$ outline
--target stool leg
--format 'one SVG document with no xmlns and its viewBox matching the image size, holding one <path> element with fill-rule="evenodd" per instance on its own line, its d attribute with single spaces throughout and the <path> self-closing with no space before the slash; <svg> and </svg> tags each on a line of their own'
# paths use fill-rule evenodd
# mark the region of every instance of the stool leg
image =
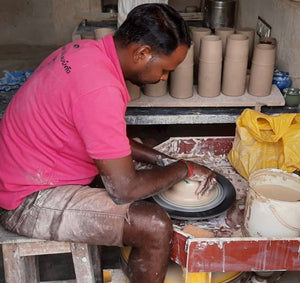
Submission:
<svg viewBox="0 0 300 283">
<path fill-rule="evenodd" d="M 96 246 L 92 245 L 94 246 L 89 246 L 93 265 L 94 274 L 96 283 L 102 283 L 103 281 L 103 275 L 101 263 L 101 246 Z"/>
<path fill-rule="evenodd" d="M 35 283 L 39 282 L 38 279 L 38 271 L 36 267 L 36 261 L 35 257 L 22 257 L 19 255 L 18 244 L 3 244 L 2 246 L 3 256 L 3 260 L 5 276 L 5 281 L 9 283 L 26 283 L 30 282 Z"/>
<path fill-rule="evenodd" d="M 93 270 L 91 255 L 87 244 L 75 243 L 71 243 L 71 249 L 74 266 L 76 277 L 76 281 L 79 283 L 83 282 L 86 283 L 95 283 L 95 278 Z"/>
</svg>

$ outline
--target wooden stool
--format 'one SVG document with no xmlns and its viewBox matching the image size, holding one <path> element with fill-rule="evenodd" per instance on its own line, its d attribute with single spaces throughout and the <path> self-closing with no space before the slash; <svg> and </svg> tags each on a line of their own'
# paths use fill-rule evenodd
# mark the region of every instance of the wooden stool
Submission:
<svg viewBox="0 0 300 283">
<path fill-rule="evenodd" d="M 37 255 L 41 255 L 67 253 L 72 253 L 72 257 L 76 276 L 76 281 L 72 280 L 73 282 L 84 283 L 94 283 L 102 282 L 102 273 L 99 254 L 97 246 L 92 246 L 82 243 L 58 242 L 27 238 L 7 231 L 2 227 L 0 225 L 0 244 L 2 244 L 4 269 L 6 283 L 36 283 L 40 282 Z M 57 282 L 69 282 L 67 281 L 54 281 Z"/>
</svg>

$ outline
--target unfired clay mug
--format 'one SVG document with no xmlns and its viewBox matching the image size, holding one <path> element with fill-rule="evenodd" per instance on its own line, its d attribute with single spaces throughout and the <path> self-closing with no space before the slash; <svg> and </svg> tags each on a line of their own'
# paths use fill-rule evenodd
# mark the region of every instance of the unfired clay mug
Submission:
<svg viewBox="0 0 300 283">
<path fill-rule="evenodd" d="M 131 101 L 139 99 L 141 95 L 141 91 L 140 87 L 130 82 L 131 81 L 126 80 L 126 85 L 131 98 Z"/>
<path fill-rule="evenodd" d="M 249 82 L 248 90 L 249 94 L 256 96 L 267 96 L 271 93 L 272 85 L 274 70 L 276 53 L 276 49 L 274 45 L 266 44 L 257 44 L 254 49 L 252 62 L 251 67 Z"/>
<path fill-rule="evenodd" d="M 181 99 L 186 98 L 193 96 L 193 81 L 194 59 L 194 43 L 192 43 L 183 62 L 177 66 L 177 67 L 174 71 L 170 73 L 170 87 L 169 92 L 172 97 Z"/>
<path fill-rule="evenodd" d="M 247 70 L 248 60 L 249 40 L 247 36 L 242 34 L 231 34 L 227 39 L 227 43 L 223 70 L 222 87 L 222 93 L 228 96 L 240 96 L 245 93 L 246 85 Z"/>
<path fill-rule="evenodd" d="M 166 95 L 167 91 L 167 81 L 162 81 L 162 80 L 155 84 L 146 84 L 143 89 L 143 93 L 148 96 L 153 97 L 160 97 Z"/>
</svg>

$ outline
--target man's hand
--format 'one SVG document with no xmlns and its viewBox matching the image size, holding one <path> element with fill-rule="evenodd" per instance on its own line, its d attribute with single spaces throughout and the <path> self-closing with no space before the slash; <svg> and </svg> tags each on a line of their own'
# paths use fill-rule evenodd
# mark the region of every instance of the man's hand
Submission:
<svg viewBox="0 0 300 283">
<path fill-rule="evenodd" d="M 188 179 L 199 182 L 199 186 L 196 191 L 195 194 L 196 192 L 197 197 L 199 197 L 203 195 L 208 191 L 214 188 L 217 183 L 216 178 L 216 174 L 208 168 L 207 167 L 191 161 L 184 161 L 186 164 L 188 169 L 188 173 L 186 179 Z"/>
</svg>

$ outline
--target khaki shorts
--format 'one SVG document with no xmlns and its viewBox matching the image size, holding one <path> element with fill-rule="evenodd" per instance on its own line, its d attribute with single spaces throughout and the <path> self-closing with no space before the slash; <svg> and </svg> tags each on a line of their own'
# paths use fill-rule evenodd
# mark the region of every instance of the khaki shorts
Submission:
<svg viewBox="0 0 300 283">
<path fill-rule="evenodd" d="M 62 241 L 81 242 L 97 245 L 118 246 L 123 246 L 122 237 L 123 235 L 124 221 L 129 221 L 128 216 L 128 211 L 130 204 L 116 205 L 109 196 L 105 189 L 93 188 L 88 186 L 72 185 L 66 185 L 37 192 L 27 197 L 17 209 L 0 213 L 0 220 L 2 225 L 8 230 L 23 235 L 34 238 Z"/>
</svg>

